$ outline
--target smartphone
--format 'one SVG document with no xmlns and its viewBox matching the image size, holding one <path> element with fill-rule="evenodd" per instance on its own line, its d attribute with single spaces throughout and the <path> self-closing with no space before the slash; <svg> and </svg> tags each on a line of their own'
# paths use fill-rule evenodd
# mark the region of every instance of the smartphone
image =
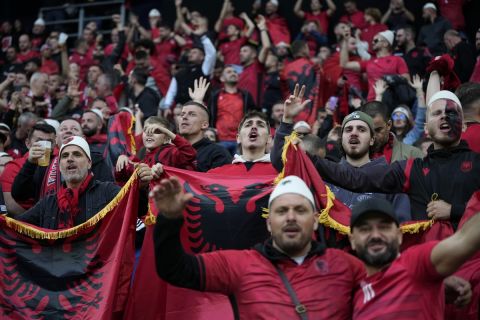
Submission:
<svg viewBox="0 0 480 320">
<path fill-rule="evenodd" d="M 336 109 L 338 101 L 338 97 L 335 96 L 331 96 L 328 101 L 328 108 L 333 111 L 334 110 Z"/>
</svg>

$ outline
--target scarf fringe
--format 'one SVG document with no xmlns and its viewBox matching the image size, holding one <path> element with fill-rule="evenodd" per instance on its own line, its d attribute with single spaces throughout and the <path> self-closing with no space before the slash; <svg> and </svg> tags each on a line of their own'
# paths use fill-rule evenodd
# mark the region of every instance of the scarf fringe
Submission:
<svg viewBox="0 0 480 320">
<path fill-rule="evenodd" d="M 432 226 L 434 222 L 434 220 L 427 220 L 429 221 L 424 221 L 412 223 L 407 223 L 400 226 L 402 233 L 408 233 L 413 234 L 421 232 L 419 231 L 424 231 Z"/>
<path fill-rule="evenodd" d="M 147 226 L 148 226 L 152 225 L 156 223 L 156 217 L 153 213 L 151 209 L 150 202 L 148 205 L 148 212 L 144 220 L 144 224 Z"/>
<path fill-rule="evenodd" d="M 136 181 L 137 179 L 137 169 L 127 182 L 114 198 L 100 211 L 87 221 L 81 224 L 71 228 L 55 231 L 44 231 L 30 225 L 9 217 L 5 216 L 6 225 L 10 228 L 21 234 L 23 234 L 34 239 L 42 239 L 55 240 L 68 237 L 76 234 L 95 225 L 112 211 L 128 193 Z"/>
<path fill-rule="evenodd" d="M 132 155 L 136 155 L 136 144 L 134 134 L 132 134 L 133 129 L 134 131 L 135 118 L 132 114 L 131 118 L 131 122 L 128 130 L 127 132 L 128 136 L 129 134 L 130 140 Z"/>
</svg>

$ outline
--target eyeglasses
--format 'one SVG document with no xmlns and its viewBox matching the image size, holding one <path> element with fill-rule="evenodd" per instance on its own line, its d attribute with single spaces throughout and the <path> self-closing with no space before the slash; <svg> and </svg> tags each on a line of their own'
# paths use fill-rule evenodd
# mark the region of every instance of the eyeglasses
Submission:
<svg viewBox="0 0 480 320">
<path fill-rule="evenodd" d="M 401 113 L 396 113 L 392 115 L 392 120 L 405 120 L 403 121 L 407 120 L 407 118 L 405 114 Z"/>
</svg>

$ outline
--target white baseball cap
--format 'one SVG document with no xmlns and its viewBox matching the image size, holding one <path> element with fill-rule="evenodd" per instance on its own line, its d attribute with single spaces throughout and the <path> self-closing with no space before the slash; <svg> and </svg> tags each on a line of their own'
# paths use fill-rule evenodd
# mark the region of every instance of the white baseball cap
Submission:
<svg viewBox="0 0 480 320">
<path fill-rule="evenodd" d="M 428 2 L 430 3 L 426 3 L 423 7 L 423 9 L 432 9 L 436 11 L 437 9 L 434 3 Z"/>
<path fill-rule="evenodd" d="M 94 108 L 90 109 L 84 112 L 91 112 L 95 114 L 103 121 L 103 116 L 102 112 L 98 109 L 92 109 Z"/>
<path fill-rule="evenodd" d="M 269 0 L 269 2 L 270 2 L 276 6 L 280 5 L 279 4 L 278 0 Z"/>
<path fill-rule="evenodd" d="M 159 17 L 161 16 L 161 12 L 160 14 L 159 10 L 155 9 L 151 9 L 149 12 L 149 16 L 150 18 L 153 17 Z"/>
<path fill-rule="evenodd" d="M 390 45 L 391 46 L 393 45 L 394 39 L 394 32 L 390 30 L 385 30 L 387 31 L 380 32 L 377 34 L 385 38 Z"/>
<path fill-rule="evenodd" d="M 306 129 L 311 130 L 311 127 L 307 122 L 303 121 L 299 121 L 297 122 L 296 122 L 293 128 L 293 130 L 295 130 L 302 127 L 304 128 L 308 128 Z"/>
<path fill-rule="evenodd" d="M 65 144 L 62 145 L 59 152 L 59 155 L 61 155 L 64 148 L 68 146 L 73 145 L 80 147 L 91 161 L 90 149 L 88 144 L 86 140 L 79 136 L 73 136 L 70 141 Z"/>
<path fill-rule="evenodd" d="M 296 176 L 287 176 L 280 181 L 274 189 L 270 195 L 268 204 L 269 208 L 270 208 L 273 201 L 280 196 L 289 193 L 297 194 L 302 196 L 306 198 L 312 205 L 315 211 L 315 203 L 314 198 L 312 193 L 306 184 L 303 180 Z"/>
<path fill-rule="evenodd" d="M 35 20 L 34 25 L 46 26 L 45 25 L 45 20 L 43 18 L 39 18 Z"/>
<path fill-rule="evenodd" d="M 428 107 L 430 107 L 435 101 L 443 99 L 447 99 L 453 101 L 461 108 L 462 108 L 461 102 L 455 94 L 449 91 L 445 90 L 441 90 L 434 94 L 430 99 L 428 103 Z"/>
</svg>

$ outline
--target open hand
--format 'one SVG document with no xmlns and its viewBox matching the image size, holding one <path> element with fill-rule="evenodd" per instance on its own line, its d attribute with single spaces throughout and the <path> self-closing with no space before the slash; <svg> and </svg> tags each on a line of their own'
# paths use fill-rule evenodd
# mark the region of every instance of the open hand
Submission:
<svg viewBox="0 0 480 320">
<path fill-rule="evenodd" d="M 286 99 L 284 103 L 284 109 L 283 122 L 288 123 L 293 123 L 293 119 L 304 109 L 307 104 L 311 102 L 309 99 L 302 102 L 306 88 L 304 84 L 300 89 L 300 85 L 297 83 L 295 86 L 293 94 Z"/>
<path fill-rule="evenodd" d="M 168 218 L 178 218 L 182 217 L 182 213 L 185 206 L 188 201 L 194 197 L 191 193 L 185 193 L 177 177 L 170 177 L 170 178 L 161 180 L 161 182 L 152 189 L 149 195 L 149 197 L 153 200 L 158 211 Z"/>
</svg>

